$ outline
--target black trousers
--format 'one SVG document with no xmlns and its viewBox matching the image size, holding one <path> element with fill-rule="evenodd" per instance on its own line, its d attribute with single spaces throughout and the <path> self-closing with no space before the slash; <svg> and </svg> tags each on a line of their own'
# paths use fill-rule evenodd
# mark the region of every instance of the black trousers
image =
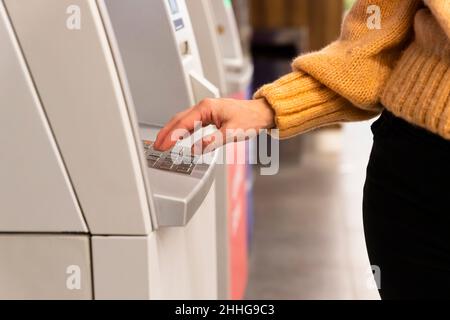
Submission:
<svg viewBox="0 0 450 320">
<path fill-rule="evenodd" d="M 409 124 L 385 111 L 372 128 L 374 135 L 374 144 L 368 169 L 364 195 L 364 219 L 366 239 L 370 260 L 379 279 L 380 293 L 383 299 L 450 299 L 450 141 Z"/>
</svg>

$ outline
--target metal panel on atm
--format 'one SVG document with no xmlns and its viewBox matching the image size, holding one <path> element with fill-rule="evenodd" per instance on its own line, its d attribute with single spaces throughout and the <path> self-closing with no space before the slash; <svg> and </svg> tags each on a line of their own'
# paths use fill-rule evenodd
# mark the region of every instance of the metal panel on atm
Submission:
<svg viewBox="0 0 450 320">
<path fill-rule="evenodd" d="M 88 232 L 71 184 L 49 126 L 10 23 L 2 1 L 0 4 L 0 71 L 0 103 L 0 147 L 0 232 Z"/>
<path fill-rule="evenodd" d="M 134 128 L 132 124 L 115 65 L 95 0 L 4 0 L 43 104 L 63 155 L 90 229 L 93 234 L 132 235 L 144 235 L 151 231 L 150 211 L 151 199 L 147 199 L 148 189 L 143 172 L 144 162 L 142 154 L 142 147 L 138 145 Z"/>
<path fill-rule="evenodd" d="M 154 242 L 146 237 L 95 237 L 92 239 L 93 261 L 93 273 L 96 300 L 116 300 L 120 299 L 133 300 L 148 300 L 157 298 L 158 296 L 151 286 L 155 287 L 157 279 L 151 276 L 158 276 L 159 270 L 154 267 L 157 255 L 153 248 Z"/>
<path fill-rule="evenodd" d="M 241 94 L 246 91 L 251 81 L 253 74 L 253 66 L 249 58 L 244 56 L 237 23 L 234 13 L 231 0 L 209 0 L 211 3 L 216 21 L 216 29 L 218 34 L 218 38 L 223 58 L 223 63 L 225 68 L 227 84 L 227 96 L 242 98 L 246 95 Z"/>
<path fill-rule="evenodd" d="M 236 20 L 234 14 L 231 0 L 210 0 L 213 8 L 219 34 L 220 44 L 223 56 L 226 60 L 240 62 L 244 60 L 243 52 Z"/>
<path fill-rule="evenodd" d="M 0 235 L 0 299 L 41 299 L 88 300 L 93 298 L 91 270 L 89 236 L 51 235 L 21 235 Z"/>
<path fill-rule="evenodd" d="M 198 46 L 205 77 L 210 81 L 218 88 L 222 94 L 226 94 L 226 89 L 225 72 L 222 59 L 221 47 L 218 38 L 218 33 L 214 13 L 211 4 L 211 0 L 186 0 L 186 3 L 191 19 Z"/>
</svg>

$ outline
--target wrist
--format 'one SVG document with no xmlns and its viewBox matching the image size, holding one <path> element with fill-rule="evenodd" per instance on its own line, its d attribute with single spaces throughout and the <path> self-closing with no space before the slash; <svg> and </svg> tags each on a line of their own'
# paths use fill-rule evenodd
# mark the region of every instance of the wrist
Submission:
<svg viewBox="0 0 450 320">
<path fill-rule="evenodd" d="M 254 107 L 261 117 L 262 125 L 264 129 L 272 129 L 276 127 L 275 120 L 275 112 L 271 106 L 265 98 L 261 98 L 253 100 L 252 101 Z"/>
</svg>

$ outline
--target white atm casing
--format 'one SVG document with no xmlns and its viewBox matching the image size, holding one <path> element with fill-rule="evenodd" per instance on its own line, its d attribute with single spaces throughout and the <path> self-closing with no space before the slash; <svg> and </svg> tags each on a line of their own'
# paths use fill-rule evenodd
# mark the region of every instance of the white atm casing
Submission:
<svg viewBox="0 0 450 320">
<path fill-rule="evenodd" d="M 214 160 L 191 177 L 147 168 L 141 139 L 154 139 L 160 125 L 171 115 L 206 97 L 217 96 L 218 90 L 204 79 L 184 0 L 178 0 L 180 12 L 172 13 L 166 0 L 2 0 L 0 8 L 4 25 L 0 31 L 0 37 L 9 38 L 11 44 L 9 56 L 0 54 L 1 63 L 15 61 L 16 69 L 10 70 L 21 76 L 22 94 L 28 91 L 30 111 L 24 117 L 34 111 L 35 127 L 45 133 L 39 146 L 43 154 L 52 154 L 54 176 L 64 188 L 59 190 L 66 200 L 65 208 L 61 197 L 58 203 L 62 209 L 61 223 L 47 230 L 56 220 L 43 209 L 42 219 L 31 210 L 12 205 L 20 218 L 16 227 L 0 227 L 0 280 L 10 279 L 9 287 L 15 287 L 23 298 L 170 299 L 213 299 L 217 297 L 217 270 L 216 262 Z M 68 295 L 57 274 L 65 273 L 71 265 L 79 265 L 83 275 L 83 295 Z M 21 282 L 23 270 L 18 264 L 32 263 L 36 268 L 45 268 L 49 276 L 42 280 L 59 283 L 47 291 L 40 289 L 39 277 L 28 284 Z M 133 57 L 137 52 L 155 52 L 154 48 L 164 49 L 167 55 L 151 58 L 147 56 Z M 70 28 L 67 19 L 77 12 L 81 13 L 81 28 Z M 51 211 L 58 209 L 44 190 L 35 190 L 41 193 Z M 12 104 L 22 104 L 18 97 L 8 94 L 5 99 Z M 155 74 L 164 59 L 173 59 L 161 73 Z M 67 259 L 73 250 L 80 250 L 79 261 Z M 180 32 L 173 23 L 181 17 L 184 21 L 184 29 Z M 15 297 L 0 290 L 0 297 Z M 26 225 L 28 215 L 39 221 L 35 225 L 31 219 Z M 13 160 L 23 155 L 23 150 L 19 149 Z M 0 211 L 0 220 L 11 221 Z M 22 175 L 16 175 L 11 181 L 19 181 Z M 38 236 L 32 234 L 42 231 L 49 233 Z M 19 251 L 22 258 L 14 258 L 14 253 Z M 42 162 L 49 166 L 48 155 Z M 15 236 L 4 232 L 22 232 Z M 61 232 L 78 233 L 77 237 Z M 167 87 L 179 89 L 176 94 Z M 122 41 L 135 37 L 135 42 Z M 42 178 L 37 174 L 33 178 L 37 181 Z M 22 168 L 13 166 L 13 172 Z M 154 39 L 150 46 L 147 39 Z M 7 187 L 0 181 L 0 188 Z"/>
</svg>

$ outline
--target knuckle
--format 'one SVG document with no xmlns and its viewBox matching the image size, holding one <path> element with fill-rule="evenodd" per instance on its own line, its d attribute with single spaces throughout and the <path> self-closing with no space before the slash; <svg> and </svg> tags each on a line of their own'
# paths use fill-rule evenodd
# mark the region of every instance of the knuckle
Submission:
<svg viewBox="0 0 450 320">
<path fill-rule="evenodd" d="M 214 103 L 214 99 L 208 98 L 206 98 L 202 100 L 199 105 L 201 107 L 207 108 L 212 107 Z"/>
</svg>

